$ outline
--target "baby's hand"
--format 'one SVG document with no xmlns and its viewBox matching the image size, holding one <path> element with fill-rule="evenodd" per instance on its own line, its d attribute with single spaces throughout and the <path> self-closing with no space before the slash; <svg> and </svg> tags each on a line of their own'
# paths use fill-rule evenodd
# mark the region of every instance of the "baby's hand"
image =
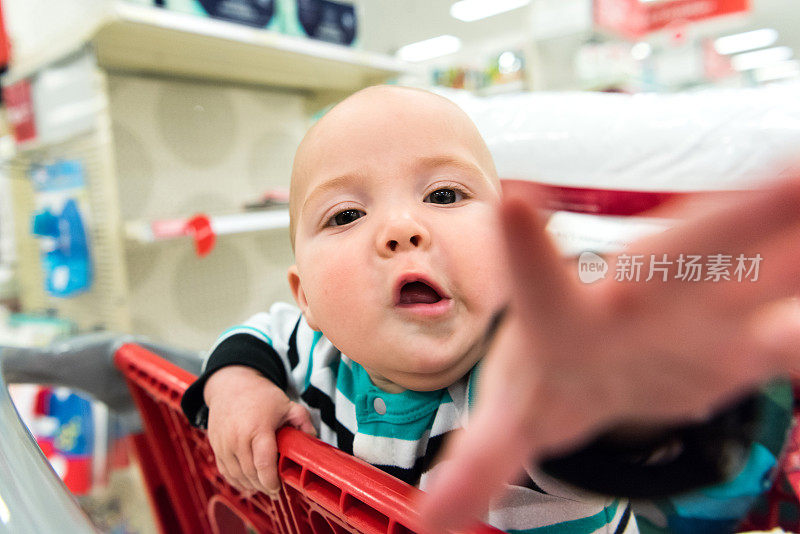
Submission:
<svg viewBox="0 0 800 534">
<path fill-rule="evenodd" d="M 254 369 L 243 366 L 229 366 L 216 371 L 209 379 L 204 388 L 204 399 L 209 408 L 208 435 L 211 446 L 215 454 L 218 469 L 228 482 L 243 491 L 260 491 L 274 497 L 281 488 L 277 470 L 277 452 L 276 432 L 281 426 L 288 424 L 312 435 L 316 435 L 307 409 L 290 400 L 282 390 Z"/>
</svg>

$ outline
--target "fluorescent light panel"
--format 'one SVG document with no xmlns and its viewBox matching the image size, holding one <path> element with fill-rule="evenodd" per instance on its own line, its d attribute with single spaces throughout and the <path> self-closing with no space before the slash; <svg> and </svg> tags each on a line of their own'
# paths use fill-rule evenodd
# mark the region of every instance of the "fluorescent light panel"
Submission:
<svg viewBox="0 0 800 534">
<path fill-rule="evenodd" d="M 778 39 L 778 33 L 775 29 L 769 28 L 756 30 L 732 35 L 721 37 L 715 40 L 714 45 L 715 50 L 720 54 L 727 55 L 734 54 L 766 47 L 773 45 Z"/>
<path fill-rule="evenodd" d="M 451 16 L 462 21 L 470 22 L 492 16 L 528 5 L 531 0 L 460 0 L 452 5 L 450 9 Z"/>
<path fill-rule="evenodd" d="M 442 35 L 433 38 L 409 44 L 402 47 L 398 50 L 397 55 L 399 59 L 410 62 L 416 62 L 423 61 L 450 54 L 457 52 L 461 46 L 461 41 L 457 37 L 450 35 Z"/>
<path fill-rule="evenodd" d="M 792 49 L 787 46 L 781 46 L 750 52 L 748 52 L 732 56 L 731 60 L 733 68 L 739 71 L 750 70 L 768 66 L 772 64 L 791 59 L 793 55 Z"/>
</svg>

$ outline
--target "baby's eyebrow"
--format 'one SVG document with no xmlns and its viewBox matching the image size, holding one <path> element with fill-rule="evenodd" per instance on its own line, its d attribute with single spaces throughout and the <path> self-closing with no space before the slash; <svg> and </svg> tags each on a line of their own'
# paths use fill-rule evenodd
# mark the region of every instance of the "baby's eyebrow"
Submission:
<svg viewBox="0 0 800 534">
<path fill-rule="evenodd" d="M 318 185 L 307 195 L 302 207 L 303 211 L 312 200 L 328 192 L 346 187 L 345 186 L 363 183 L 367 180 L 366 176 L 361 173 L 355 172 L 334 177 L 325 181 Z"/>
<path fill-rule="evenodd" d="M 420 158 L 418 164 L 421 168 L 428 169 L 435 169 L 441 167 L 455 167 L 472 174 L 484 175 L 482 170 L 476 165 L 470 162 L 460 158 L 447 155 L 443 155 L 439 156 L 430 156 Z"/>
</svg>

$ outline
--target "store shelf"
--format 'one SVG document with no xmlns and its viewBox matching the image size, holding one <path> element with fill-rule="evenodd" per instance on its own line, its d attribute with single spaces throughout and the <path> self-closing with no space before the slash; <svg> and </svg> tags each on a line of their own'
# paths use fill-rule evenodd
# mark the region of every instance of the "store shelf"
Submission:
<svg viewBox="0 0 800 534">
<path fill-rule="evenodd" d="M 287 229 L 289 224 L 289 212 L 285 208 L 265 211 L 208 217 L 212 233 L 217 236 L 223 235 L 282 229 Z M 125 224 L 125 233 L 128 240 L 136 243 L 145 244 L 185 237 L 193 234 L 186 228 L 191 218 L 179 218 L 148 221 L 130 221 Z"/>
<path fill-rule="evenodd" d="M 523 92 L 526 90 L 526 83 L 522 80 L 513 80 L 515 81 L 492 85 L 485 87 L 477 91 L 477 95 L 486 97 L 504 94 L 511 94 Z"/>
<path fill-rule="evenodd" d="M 6 78 L 8 83 L 26 77 L 61 56 L 90 42 L 95 48 L 99 65 L 111 71 L 177 76 L 317 91 L 351 91 L 392 78 L 407 71 L 406 64 L 389 56 L 249 27 L 237 24 L 114 0 L 91 22 L 70 36 L 67 51 L 62 40 L 59 50 L 44 51 L 20 65 L 14 65 Z"/>
</svg>

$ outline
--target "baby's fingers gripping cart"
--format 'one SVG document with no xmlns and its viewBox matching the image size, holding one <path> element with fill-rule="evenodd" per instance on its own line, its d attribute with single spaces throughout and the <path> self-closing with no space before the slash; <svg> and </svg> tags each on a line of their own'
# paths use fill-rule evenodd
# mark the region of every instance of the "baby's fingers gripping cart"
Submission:
<svg viewBox="0 0 800 534">
<path fill-rule="evenodd" d="M 261 532 L 280 534 L 409 534 L 420 531 L 417 515 L 413 508 L 413 499 L 418 490 L 355 458 L 294 429 L 284 428 L 278 433 L 279 471 L 283 486 L 279 498 L 273 501 L 263 494 L 246 496 L 227 483 L 217 470 L 214 457 L 204 431 L 191 427 L 181 412 L 180 401 L 183 392 L 197 377 L 136 345 L 126 343 L 116 352 L 115 363 L 124 375 L 143 422 L 144 433 L 136 436 L 134 441 L 153 508 L 162 532 L 230 534 Z M 501 532 L 486 525 L 480 525 L 472 533 L 487 534 Z"/>
</svg>

